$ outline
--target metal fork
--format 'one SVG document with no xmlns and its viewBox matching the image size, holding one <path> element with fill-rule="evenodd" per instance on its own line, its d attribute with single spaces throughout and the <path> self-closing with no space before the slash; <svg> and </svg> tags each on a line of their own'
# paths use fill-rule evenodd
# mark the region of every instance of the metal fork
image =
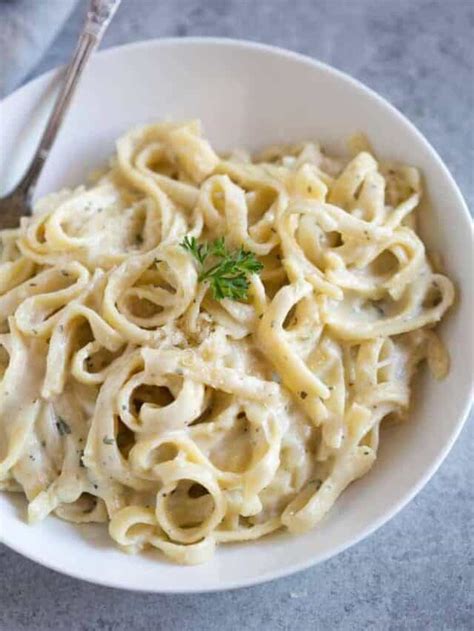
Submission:
<svg viewBox="0 0 474 631">
<path fill-rule="evenodd" d="M 83 71 L 91 54 L 100 42 L 121 1 L 122 0 L 90 0 L 85 23 L 81 33 L 73 56 L 65 71 L 62 86 L 38 146 L 26 173 L 14 189 L 6 196 L 0 199 L 0 229 L 17 227 L 21 216 L 30 215 L 32 198 L 38 180 L 71 101 Z"/>
</svg>

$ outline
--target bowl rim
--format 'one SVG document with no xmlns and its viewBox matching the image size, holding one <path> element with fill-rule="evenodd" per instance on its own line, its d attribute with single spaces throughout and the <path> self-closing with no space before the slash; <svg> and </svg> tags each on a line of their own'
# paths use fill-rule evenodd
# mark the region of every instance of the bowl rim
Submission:
<svg viewBox="0 0 474 631">
<path fill-rule="evenodd" d="M 285 565 L 277 570 L 267 572 L 259 576 L 229 581 L 223 586 L 217 585 L 204 588 L 181 588 L 173 586 L 169 588 L 147 589 L 134 585 L 124 586 L 121 581 L 92 577 L 89 572 L 84 572 L 78 567 L 63 566 L 59 563 L 45 559 L 39 554 L 24 551 L 20 543 L 13 538 L 8 539 L 0 530 L 0 542 L 12 550 L 51 570 L 92 584 L 141 593 L 153 593 L 174 594 L 219 592 L 253 586 L 295 574 L 325 561 L 358 543 L 373 533 L 399 513 L 422 489 L 437 471 L 457 439 L 468 416 L 474 397 L 474 381 L 463 405 L 461 413 L 453 424 L 449 439 L 442 447 L 437 457 L 426 470 L 417 483 L 410 487 L 394 505 L 357 535 L 321 554 L 316 558 L 310 557 L 303 562 Z M 471 231 L 471 240 L 474 244 L 473 223 L 466 203 L 456 182 L 436 150 L 412 122 L 384 97 L 354 77 L 320 60 L 281 47 L 243 39 L 219 37 L 196 36 L 196 37 L 173 37 L 145 39 L 100 50 L 93 56 L 110 57 L 129 51 L 157 47 L 176 46 L 183 47 L 204 46 L 229 47 L 256 51 L 264 54 L 298 62 L 334 77 L 374 100 L 412 133 L 417 141 L 426 149 L 430 159 L 434 161 L 443 173 L 456 199 L 457 205 L 456 211 L 461 221 L 466 222 L 466 229 Z M 64 66 L 58 66 L 38 76 L 15 90 L 0 101 L 0 106 L 42 83 L 46 84 L 58 76 Z"/>
</svg>

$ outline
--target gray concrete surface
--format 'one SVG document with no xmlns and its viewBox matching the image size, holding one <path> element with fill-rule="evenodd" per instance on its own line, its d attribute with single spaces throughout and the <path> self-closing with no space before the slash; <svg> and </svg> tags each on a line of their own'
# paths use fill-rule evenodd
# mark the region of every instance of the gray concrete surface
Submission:
<svg viewBox="0 0 474 631">
<path fill-rule="evenodd" d="M 61 576 L 0 547 L 0 631 L 36 630 L 100 631 L 275 630 L 317 631 L 400 630 L 437 630 L 458 631 L 473 629 L 474 582 L 473 557 L 473 422 L 469 423 L 437 475 L 405 510 L 373 536 L 338 557 L 305 572 L 261 586 L 219 594 L 184 596 L 137 595 L 94 586 Z M 465 0 L 125 0 L 104 42 L 104 47 L 158 36 L 214 35 L 246 38 L 287 47 L 313 56 L 346 71 L 385 96 L 417 125 L 446 161 L 471 207 L 474 200 L 473 165 L 474 53 L 473 49 L 474 3 Z M 83 7 L 79 7 L 34 72 L 34 76 L 66 60 L 81 20 Z"/>
</svg>

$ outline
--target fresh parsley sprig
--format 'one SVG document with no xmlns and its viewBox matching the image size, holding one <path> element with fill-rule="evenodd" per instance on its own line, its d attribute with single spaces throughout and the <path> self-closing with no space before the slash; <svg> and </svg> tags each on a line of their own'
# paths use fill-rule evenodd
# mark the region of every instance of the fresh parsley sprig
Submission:
<svg viewBox="0 0 474 631">
<path fill-rule="evenodd" d="M 246 300 L 249 286 L 248 275 L 254 273 L 259 273 L 263 268 L 262 263 L 257 260 L 254 254 L 241 248 L 233 251 L 228 251 L 223 237 L 210 242 L 198 244 L 196 238 L 186 236 L 180 245 L 192 255 L 200 265 L 199 281 L 209 283 L 213 296 L 217 300 L 228 298 L 235 300 Z M 209 267 L 204 267 L 207 262 L 214 263 Z"/>
</svg>

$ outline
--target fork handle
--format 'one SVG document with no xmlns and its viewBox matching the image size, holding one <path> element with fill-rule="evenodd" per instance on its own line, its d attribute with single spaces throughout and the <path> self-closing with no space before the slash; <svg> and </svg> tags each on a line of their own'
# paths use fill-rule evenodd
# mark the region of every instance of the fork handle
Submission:
<svg viewBox="0 0 474 631">
<path fill-rule="evenodd" d="M 25 174 L 16 187 L 16 191 L 20 192 L 25 196 L 25 200 L 30 204 L 37 182 L 63 120 L 68 110 L 71 100 L 90 55 L 99 44 L 121 0 L 91 0 L 83 29 L 81 33 L 73 56 L 66 69 L 61 89 L 49 118 L 41 139 L 30 164 Z"/>
</svg>

